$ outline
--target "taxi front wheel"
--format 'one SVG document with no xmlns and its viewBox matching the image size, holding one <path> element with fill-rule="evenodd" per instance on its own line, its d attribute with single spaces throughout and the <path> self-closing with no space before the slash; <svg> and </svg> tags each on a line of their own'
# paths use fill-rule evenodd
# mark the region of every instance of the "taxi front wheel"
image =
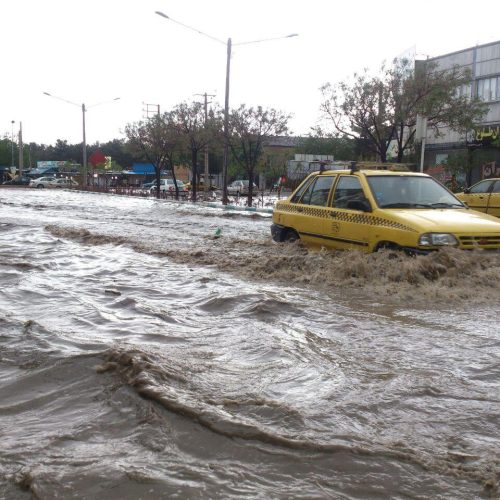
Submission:
<svg viewBox="0 0 500 500">
<path fill-rule="evenodd" d="M 399 250 L 399 246 L 397 244 L 390 242 L 384 241 L 386 242 L 379 242 L 376 247 L 376 251 L 385 250 Z"/>
<path fill-rule="evenodd" d="M 390 242 L 381 242 L 376 246 L 375 250 L 376 252 L 383 251 L 388 251 L 388 258 L 391 259 L 396 258 L 397 254 L 398 253 L 402 250 L 403 250 L 400 246 L 394 243 Z"/>
<path fill-rule="evenodd" d="M 287 243 L 292 243 L 300 239 L 298 234 L 293 230 L 287 230 L 287 231 L 284 237 L 283 241 Z"/>
</svg>

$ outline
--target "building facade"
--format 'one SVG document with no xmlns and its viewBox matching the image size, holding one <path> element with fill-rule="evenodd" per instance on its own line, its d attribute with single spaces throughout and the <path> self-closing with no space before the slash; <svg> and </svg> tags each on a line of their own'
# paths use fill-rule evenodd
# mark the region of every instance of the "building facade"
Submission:
<svg viewBox="0 0 500 500">
<path fill-rule="evenodd" d="M 500 148 L 493 143 L 500 140 L 500 39 L 499 41 L 473 47 L 433 58 L 428 61 L 437 65 L 438 70 L 450 69 L 456 66 L 469 70 L 471 74 L 471 82 L 458 90 L 459 94 L 471 97 L 477 97 L 487 104 L 488 110 L 482 120 L 473 130 L 464 135 L 445 127 L 440 130 L 441 136 L 437 137 L 429 129 L 427 133 L 425 157 L 424 163 L 427 168 L 434 171 L 446 162 L 449 155 L 460 150 L 477 149 L 488 150 L 491 155 L 491 161 L 477 167 L 473 173 L 472 182 L 489 177 L 500 177 Z"/>
</svg>

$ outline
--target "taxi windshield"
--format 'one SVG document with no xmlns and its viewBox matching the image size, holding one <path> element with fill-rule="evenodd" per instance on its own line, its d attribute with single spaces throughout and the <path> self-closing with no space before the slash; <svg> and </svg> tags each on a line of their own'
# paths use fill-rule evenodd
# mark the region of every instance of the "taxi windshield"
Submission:
<svg viewBox="0 0 500 500">
<path fill-rule="evenodd" d="M 372 176 L 367 176 L 368 183 L 379 208 L 464 208 L 463 204 L 445 188 L 434 179 L 429 177 L 406 175 L 376 175 Z"/>
</svg>

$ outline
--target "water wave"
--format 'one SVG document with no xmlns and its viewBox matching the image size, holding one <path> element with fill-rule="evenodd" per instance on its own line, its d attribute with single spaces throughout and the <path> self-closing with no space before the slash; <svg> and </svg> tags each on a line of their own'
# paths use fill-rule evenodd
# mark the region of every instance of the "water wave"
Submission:
<svg viewBox="0 0 500 500">
<path fill-rule="evenodd" d="M 154 401 L 169 411 L 191 419 L 213 432 L 229 438 L 256 441 L 266 445 L 315 454 L 328 454 L 347 453 L 357 456 L 403 461 L 417 465 L 426 470 L 480 483 L 488 494 L 498 493 L 497 477 L 500 472 L 500 460 L 494 457 L 478 457 L 457 446 L 442 450 L 428 450 L 411 448 L 403 441 L 385 441 L 352 435 L 333 438 L 331 433 L 321 437 L 308 430 L 303 416 L 291 407 L 266 398 L 220 399 L 204 396 L 200 388 L 193 386 L 193 379 L 187 375 L 186 367 L 177 361 L 167 360 L 155 353 L 137 349 L 113 348 L 106 352 L 105 362 L 96 368 L 98 373 L 115 372 L 142 397 Z M 264 407 L 266 411 L 276 412 L 286 419 L 287 415 L 293 417 L 304 430 L 299 435 L 290 432 L 294 426 L 278 429 L 264 425 L 244 411 L 249 408 Z"/>
<path fill-rule="evenodd" d="M 174 262 L 199 266 L 215 266 L 222 271 L 257 280 L 311 287 L 317 290 L 353 292 L 373 298 L 382 296 L 388 301 L 417 303 L 450 301 L 500 304 L 500 253 L 481 250 L 464 251 L 456 249 L 445 249 L 422 256 L 411 257 L 402 253 L 387 250 L 368 255 L 357 251 L 312 251 L 298 244 L 276 244 L 270 240 L 250 240 L 227 236 L 219 238 L 207 237 L 200 241 L 198 247 L 178 245 L 171 241 L 167 243 L 160 241 L 138 241 L 132 237 L 101 234 L 82 229 L 66 228 L 50 225 L 45 228 L 54 236 L 79 240 L 87 244 L 96 245 L 112 244 L 117 245 L 127 244 L 136 251 L 166 257 Z"/>
</svg>

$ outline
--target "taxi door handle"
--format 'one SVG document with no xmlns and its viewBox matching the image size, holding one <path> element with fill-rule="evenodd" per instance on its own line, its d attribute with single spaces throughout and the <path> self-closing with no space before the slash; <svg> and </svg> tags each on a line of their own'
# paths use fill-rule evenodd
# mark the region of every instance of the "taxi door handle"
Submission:
<svg viewBox="0 0 500 500">
<path fill-rule="evenodd" d="M 305 210 L 301 207 L 298 207 L 297 210 L 297 212 L 302 212 Z"/>
<path fill-rule="evenodd" d="M 330 212 L 330 217 L 335 218 L 336 218 L 338 214 L 335 212 Z"/>
</svg>

